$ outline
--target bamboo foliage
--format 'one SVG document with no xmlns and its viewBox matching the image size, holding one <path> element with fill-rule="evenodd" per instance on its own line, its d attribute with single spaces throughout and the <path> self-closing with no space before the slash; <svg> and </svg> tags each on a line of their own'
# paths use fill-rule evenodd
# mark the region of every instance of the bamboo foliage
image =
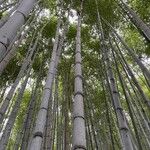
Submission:
<svg viewBox="0 0 150 150">
<path fill-rule="evenodd" d="M 0 149 L 5 150 L 71 150 L 150 150 L 150 114 L 149 110 L 150 102 L 150 93 L 149 36 L 149 1 L 128 1 L 127 2 L 115 0 L 103 1 L 99 0 L 91 1 L 75 0 L 77 1 L 67 0 L 38 0 L 0 0 Z"/>
<path fill-rule="evenodd" d="M 141 30 L 142 33 L 143 31 L 144 36 L 145 34 L 146 39 L 150 40 L 150 29 L 140 18 L 131 8 L 122 1 L 121 2 L 121 6 L 123 10 L 124 10 L 131 20 L 132 22 L 133 20 L 134 25 Z"/>
</svg>

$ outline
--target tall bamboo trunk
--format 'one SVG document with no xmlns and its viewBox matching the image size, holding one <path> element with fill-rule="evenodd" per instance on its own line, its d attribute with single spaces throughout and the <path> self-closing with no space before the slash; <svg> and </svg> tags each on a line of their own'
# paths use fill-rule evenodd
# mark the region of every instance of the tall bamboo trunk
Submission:
<svg viewBox="0 0 150 150">
<path fill-rule="evenodd" d="M 87 140 L 89 137 L 90 144 L 87 145 L 87 150 L 89 147 L 90 150 L 94 150 L 94 147 L 92 137 L 92 133 L 90 127 L 89 119 L 87 117 L 87 123 L 86 121 L 87 125 L 88 130 L 87 128 L 89 136 L 88 136 Z M 86 109 L 85 108 L 85 110 L 86 110 Z"/>
<path fill-rule="evenodd" d="M 33 133 L 33 130 L 35 126 L 35 124 L 37 117 L 38 112 L 40 108 L 41 99 L 42 93 L 42 91 L 40 90 L 43 90 L 43 87 L 41 88 L 42 84 L 43 83 L 39 82 L 40 83 L 38 88 L 37 91 L 35 98 L 35 104 L 33 110 L 33 112 L 31 120 L 30 128 L 29 131 L 30 129 L 29 134 L 28 141 L 28 145 L 26 149 L 28 150 L 30 147 L 33 136 L 32 137 Z"/>
<path fill-rule="evenodd" d="M 56 77 L 55 79 L 55 90 L 54 99 L 53 114 L 53 119 L 52 117 L 53 122 L 52 120 L 53 124 L 51 130 L 52 130 L 51 139 L 51 144 L 52 145 L 48 144 L 49 145 L 47 146 L 52 148 L 47 150 L 53 150 L 55 146 L 55 144 L 56 136 L 55 138 L 56 132 L 56 110 L 57 106 L 58 94 L 58 83 Z"/>
<path fill-rule="evenodd" d="M 116 68 L 119 78 L 123 91 L 123 93 L 124 93 L 127 104 L 129 111 L 130 116 L 131 118 L 134 129 L 135 130 L 136 138 L 137 139 L 140 150 L 144 149 L 142 147 L 142 146 L 141 142 L 139 136 L 140 138 L 139 134 L 138 129 L 137 130 L 135 119 L 133 115 L 131 107 L 131 102 L 130 104 L 131 99 L 130 99 L 128 94 L 126 90 L 126 86 L 119 70 L 119 69 L 116 57 L 114 53 L 114 49 L 111 43 L 113 57 L 115 61 L 115 64 Z"/>
<path fill-rule="evenodd" d="M 29 32 L 30 30 L 31 32 L 31 28 L 28 28 L 28 29 L 24 31 L 24 35 L 23 33 L 20 38 L 14 46 L 13 45 L 13 48 L 11 44 L 8 48 L 8 52 L 1 62 L 0 63 L 0 75 L 1 75 L 9 63 L 11 59 L 15 56 L 17 48 L 21 43 L 22 41 L 26 36 Z M 34 23 L 34 22 L 33 20 L 30 24 L 30 27 L 32 27 Z M 19 35 L 16 37 L 19 38 Z"/>
<path fill-rule="evenodd" d="M 131 79 L 130 80 L 129 76 L 124 68 L 125 67 L 123 63 L 120 61 L 120 63 L 122 66 L 124 71 L 131 86 L 135 95 L 135 99 L 133 96 L 130 90 L 128 89 L 127 89 L 131 99 L 133 100 L 133 103 L 136 109 L 137 109 L 137 113 L 138 113 L 142 121 L 142 123 L 147 130 L 148 132 L 145 133 L 150 133 L 149 130 L 150 132 L 149 125 L 149 118 L 146 113 L 143 107 L 141 102 L 141 98 L 139 97 L 137 92 L 132 84 Z"/>
<path fill-rule="evenodd" d="M 35 87 L 32 94 L 30 103 L 29 108 L 27 114 L 26 123 L 25 121 L 24 130 L 21 146 L 21 150 L 26 150 L 28 145 L 30 133 L 31 131 L 32 133 L 31 128 L 31 124 L 33 123 L 33 119 L 32 119 L 34 116 L 34 108 L 36 104 L 37 95 L 37 91 L 39 86 L 40 74 L 39 74 L 37 78 Z"/>
<path fill-rule="evenodd" d="M 69 93 L 70 95 L 69 90 L 69 86 L 68 88 L 69 84 L 69 75 L 67 72 L 64 78 L 64 105 L 65 103 L 64 110 L 64 118 L 65 116 L 64 121 L 65 119 L 64 124 L 64 149 L 66 150 L 70 150 L 69 139 L 70 141 L 69 126 L 69 114 L 68 116 L 69 110 Z"/>
<path fill-rule="evenodd" d="M 73 150 L 85 150 L 86 148 L 86 132 L 85 125 L 84 110 L 83 93 L 82 73 L 81 64 L 82 59 L 81 56 L 81 13 L 82 12 L 78 12 L 78 21 L 77 30 L 76 43 L 75 60 L 75 85 L 74 90 L 75 94 L 74 95 L 73 112 Z M 83 0 L 81 3 L 81 11 L 82 11 Z"/>
<path fill-rule="evenodd" d="M 114 31 L 115 34 L 120 41 L 123 45 L 128 51 L 129 53 L 139 66 L 143 72 L 144 74 L 145 72 L 145 74 L 150 81 L 150 72 L 149 71 L 140 60 L 131 48 L 129 48 L 125 42 L 126 41 L 122 41 L 124 40 L 117 34 L 118 33 Z"/>
<path fill-rule="evenodd" d="M 41 148 L 43 138 L 44 130 L 46 122 L 46 120 L 48 105 L 49 99 L 52 92 L 52 87 L 55 75 L 55 68 L 57 68 L 56 63 L 57 52 L 59 37 L 59 31 L 61 23 L 61 19 L 59 18 L 57 26 L 56 34 L 55 39 L 55 43 L 54 43 L 52 55 L 50 65 L 49 63 L 49 68 L 47 77 L 46 82 L 44 89 L 42 98 L 41 103 L 40 110 L 39 110 L 35 126 L 33 136 L 33 138 L 29 149 L 32 150 L 40 150 Z"/>
<path fill-rule="evenodd" d="M 33 27 L 35 16 L 34 19 L 32 15 L 28 20 L 24 26 L 22 26 L 18 34 L 16 35 L 7 49 L 6 53 L 2 58 L 1 56 L 0 63 L 0 75 L 1 75 L 11 59 L 15 56 L 18 46 L 20 45 L 22 41 L 26 36 L 31 29 L 32 25 Z M 30 25 L 30 27 L 25 30 L 24 30 L 27 25 Z"/>
<path fill-rule="evenodd" d="M 120 132 L 123 143 L 123 149 L 126 150 L 133 150 L 133 149 L 130 137 L 129 130 L 127 125 L 125 116 L 122 108 L 121 105 L 119 98 L 119 94 L 117 89 L 114 76 L 110 65 L 108 61 L 108 54 L 105 58 L 105 60 L 107 60 L 107 63 L 108 67 L 107 65 L 108 72 L 107 72 L 109 80 L 109 83 L 111 88 L 111 92 L 113 99 L 113 103 L 115 111 L 117 116 L 119 127 Z"/>
<path fill-rule="evenodd" d="M 150 81 L 150 72 L 149 71 L 144 65 L 135 53 L 133 49 L 129 47 L 126 43 L 122 38 L 116 31 L 108 21 L 106 21 L 103 17 L 102 19 L 106 25 L 110 27 L 112 29 L 113 33 L 113 35 L 117 37 L 117 38 L 126 49 L 128 52 L 132 57 L 137 64 L 146 76 Z"/>
<path fill-rule="evenodd" d="M 118 49 L 122 59 L 123 60 L 126 67 L 126 69 L 129 75 L 132 79 L 132 80 L 140 93 L 142 97 L 145 104 L 150 108 L 150 102 L 147 96 L 146 96 L 139 83 L 132 71 L 130 67 L 124 57 L 116 41 L 115 42 L 115 43 Z"/>
<path fill-rule="evenodd" d="M 87 110 L 89 111 L 88 114 L 89 120 L 91 125 L 92 135 L 93 133 L 93 138 L 95 145 L 95 149 L 98 150 L 101 148 L 98 146 L 100 146 L 98 142 L 96 134 L 96 130 L 95 125 L 93 121 L 94 121 L 92 117 L 93 115 L 92 111 L 91 110 Z M 93 107 L 92 107 L 90 102 L 89 101 L 88 99 L 87 102 L 88 109 L 93 109 Z"/>
<path fill-rule="evenodd" d="M 121 5 L 121 7 L 128 16 L 133 23 L 143 34 L 146 38 L 146 40 L 147 38 L 149 42 L 150 40 L 150 29 L 142 20 L 136 13 L 133 9 L 132 9 L 125 3 L 121 0 L 120 7 Z"/>
<path fill-rule="evenodd" d="M 37 120 L 35 128 L 34 135 L 35 135 L 32 141 L 30 149 L 32 150 L 32 149 L 36 148 L 40 149 L 42 143 L 44 131 L 45 126 L 46 122 L 46 119 L 48 107 L 48 101 L 52 93 L 52 87 L 54 79 L 55 76 L 57 71 L 57 67 L 59 63 L 60 58 L 63 46 L 66 35 L 66 34 L 68 27 L 68 19 L 66 22 L 64 26 L 63 32 L 60 41 L 59 40 L 59 30 L 61 23 L 61 17 L 59 16 L 58 24 L 57 25 L 56 36 L 52 54 L 51 62 L 50 62 L 48 74 L 47 78 L 46 83 L 43 94 L 41 106 L 38 116 Z M 41 141 L 36 146 L 35 148 L 36 140 L 37 140 Z M 44 120 L 42 124 L 39 124 L 40 119 Z M 42 134 L 42 137 L 40 137 L 39 133 Z M 43 114 L 43 116 L 41 119 L 41 114 Z"/>
<path fill-rule="evenodd" d="M 117 43 L 116 44 L 116 40 L 115 43 L 119 51 L 119 53 L 117 51 L 114 52 L 116 53 L 118 58 L 120 58 L 119 61 L 120 59 L 120 63 L 127 77 L 127 79 L 128 79 L 131 86 L 132 87 L 137 99 L 138 99 L 139 105 L 141 108 L 145 118 L 148 122 L 149 125 L 149 121 L 150 122 L 148 117 L 146 113 L 145 112 L 145 111 L 142 106 L 141 100 L 138 95 L 135 89 L 134 88 L 134 87 L 131 81 L 130 81 L 132 78 L 132 82 L 133 80 L 135 86 L 136 86 L 138 90 L 140 95 L 144 101 L 144 103 L 145 101 L 148 107 L 149 105 L 148 106 L 149 102 L 147 97 L 144 93 L 142 89 L 137 80 L 132 72 L 132 71 L 129 66 L 127 62 L 124 58 L 122 53 Z M 128 77 L 131 76 L 131 79 Z M 119 54 L 120 53 L 121 56 L 119 56 Z M 149 110 L 149 107 L 148 108 Z"/>
<path fill-rule="evenodd" d="M 47 150 L 51 150 L 52 142 L 52 132 L 53 134 L 52 130 L 53 120 L 53 114 L 54 116 L 53 112 L 54 106 L 53 102 L 54 104 L 53 99 L 53 95 L 51 95 L 50 98 L 48 105 L 48 109 L 46 119 L 45 129 L 44 133 L 43 144 L 42 142 L 43 146 L 43 149 Z"/>
<path fill-rule="evenodd" d="M 20 107 L 21 101 L 23 97 L 24 92 L 29 78 L 30 74 L 31 67 L 30 67 L 27 73 L 27 75 L 25 81 L 23 83 L 17 98 L 14 107 L 13 105 L 13 109 L 11 113 L 7 123 L 4 132 L 3 130 L 3 134 L 0 142 L 0 148 L 1 150 L 5 150 L 7 145 L 10 134 L 14 124 L 15 120 L 17 116 L 18 111 Z"/>
<path fill-rule="evenodd" d="M 115 146 L 114 139 L 113 135 L 112 124 L 109 112 L 108 99 L 106 96 L 106 93 L 105 96 L 105 105 L 107 110 L 106 111 L 107 116 L 107 120 L 109 128 L 110 135 L 112 146 L 112 150 L 115 150 Z M 104 94 L 105 92 L 104 87 L 103 89 Z"/>
<path fill-rule="evenodd" d="M 60 118 L 59 107 L 60 109 L 59 102 L 59 96 L 58 94 L 58 98 L 56 106 L 57 106 L 56 111 L 56 120 L 57 124 L 56 122 L 57 126 L 56 137 L 57 137 L 56 144 L 56 150 L 57 150 L 61 149 L 58 147 L 60 147 L 59 142 L 60 138 L 59 140 L 60 134 L 60 130 L 59 125 L 60 127 L 60 121 L 59 116 Z"/>
<path fill-rule="evenodd" d="M 34 12 L 31 16 L 30 14 L 30 18 L 29 16 L 28 20 L 26 20 L 26 23 L 19 28 L 16 34 L 13 39 L 10 43 L 8 47 L 7 46 L 7 50 L 3 56 L 2 58 L 1 56 L 0 62 L 10 50 L 11 48 L 21 35 L 22 33 L 23 35 L 23 30 L 24 32 L 26 28 L 24 27 L 29 26 L 29 23 L 33 20 L 31 19 L 35 18 Z"/>
<path fill-rule="evenodd" d="M 124 150 L 133 150 L 133 146 L 132 145 L 129 131 L 128 126 L 126 120 L 126 118 L 121 105 L 119 97 L 119 91 L 118 93 L 117 87 L 114 76 L 111 65 L 110 63 L 108 50 L 105 43 L 105 37 L 101 21 L 101 18 L 98 9 L 98 5 L 97 0 L 95 0 L 97 8 L 98 23 L 99 35 L 101 41 L 102 49 L 102 58 L 104 62 L 105 69 L 108 80 L 108 83 L 110 87 L 112 97 L 112 101 L 117 118 L 119 127 L 120 135 L 121 133 L 122 142 L 123 146 L 122 144 Z"/>
<path fill-rule="evenodd" d="M 35 52 L 38 42 L 38 37 L 33 47 L 30 51 L 31 51 L 29 55 L 28 54 L 24 61 L 19 73 L 15 81 L 7 95 L 7 98 L 6 96 L 5 100 L 2 105 L 0 109 L 0 124 L 1 124 L 4 118 L 4 115 L 8 107 L 13 96 L 18 84 L 19 84 L 20 79 L 22 78 L 25 72 L 27 67 L 31 61 L 31 59 L 33 55 L 34 51 Z"/>
<path fill-rule="evenodd" d="M 32 93 L 31 95 L 29 104 L 25 115 L 24 120 L 20 129 L 19 128 L 19 132 L 17 134 L 14 145 L 14 150 L 18 150 L 21 145 L 22 147 L 22 144 L 25 140 L 23 138 L 26 133 L 26 131 L 28 124 L 28 120 L 29 120 L 31 121 L 33 116 L 32 115 L 33 109 L 34 111 L 35 103 L 34 98 L 37 90 L 37 82 L 36 80 L 36 84 L 34 87 L 33 85 Z"/>
<path fill-rule="evenodd" d="M 16 11 L 10 19 L 6 22 L 4 26 L 3 25 L 1 29 L 0 27 L 0 58 L 4 55 L 7 49 L 7 48 L 15 36 L 17 32 L 17 31 L 24 23 L 29 13 L 33 8 L 34 4 L 35 4 L 36 0 L 23 0 L 19 7 L 18 7 Z"/>
<path fill-rule="evenodd" d="M 146 76 L 148 79 L 149 81 L 150 79 L 150 72 L 141 61 L 135 53 L 133 49 L 129 47 L 119 34 L 117 32 L 109 22 L 103 18 L 101 18 L 108 27 L 110 27 L 110 28 L 113 32 L 113 36 L 116 36 L 117 38 L 126 49 L 128 52 L 132 57 L 137 64 Z"/>
</svg>

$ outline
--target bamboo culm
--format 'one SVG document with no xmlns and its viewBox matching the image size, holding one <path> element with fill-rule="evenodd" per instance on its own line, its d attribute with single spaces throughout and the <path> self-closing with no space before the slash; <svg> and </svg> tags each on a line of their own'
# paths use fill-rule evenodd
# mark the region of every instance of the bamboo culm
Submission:
<svg viewBox="0 0 150 150">
<path fill-rule="evenodd" d="M 27 17 L 30 12 L 33 8 L 33 7 L 36 2 L 36 0 L 23 0 L 19 6 L 16 11 L 11 17 L 0 29 L 0 59 L 4 55 L 7 49 L 7 48 L 15 36 L 17 32 L 18 29 L 24 24 Z"/>
</svg>

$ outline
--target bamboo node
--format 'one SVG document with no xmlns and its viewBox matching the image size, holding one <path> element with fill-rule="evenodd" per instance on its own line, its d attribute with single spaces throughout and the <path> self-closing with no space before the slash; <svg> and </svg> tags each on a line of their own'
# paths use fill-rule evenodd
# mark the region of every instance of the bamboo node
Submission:
<svg viewBox="0 0 150 150">
<path fill-rule="evenodd" d="M 22 11 L 17 10 L 16 12 L 20 13 L 24 18 L 25 21 L 27 18 L 24 13 L 20 12 Z"/>
<path fill-rule="evenodd" d="M 86 119 L 82 116 L 74 116 L 74 119 L 78 118 L 82 118 L 84 120 Z"/>
<path fill-rule="evenodd" d="M 43 138 L 43 133 L 41 131 L 37 131 L 39 132 L 34 133 L 34 139 L 37 135 L 38 136 L 42 138 Z"/>
<path fill-rule="evenodd" d="M 86 147 L 82 145 L 75 145 L 73 149 L 73 150 L 80 149 L 86 150 Z"/>
<path fill-rule="evenodd" d="M 74 94 L 74 98 L 76 95 L 82 95 L 83 98 L 84 96 L 84 95 L 82 91 L 78 91 Z"/>
</svg>

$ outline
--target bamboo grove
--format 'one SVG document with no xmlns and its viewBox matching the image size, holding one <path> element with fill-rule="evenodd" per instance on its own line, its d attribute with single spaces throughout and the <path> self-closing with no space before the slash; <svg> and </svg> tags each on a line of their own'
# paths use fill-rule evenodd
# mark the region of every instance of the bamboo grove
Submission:
<svg viewBox="0 0 150 150">
<path fill-rule="evenodd" d="M 150 150 L 150 16 L 150 1 L 128 0 L 57 0 L 0 0 L 0 150 Z"/>
</svg>

